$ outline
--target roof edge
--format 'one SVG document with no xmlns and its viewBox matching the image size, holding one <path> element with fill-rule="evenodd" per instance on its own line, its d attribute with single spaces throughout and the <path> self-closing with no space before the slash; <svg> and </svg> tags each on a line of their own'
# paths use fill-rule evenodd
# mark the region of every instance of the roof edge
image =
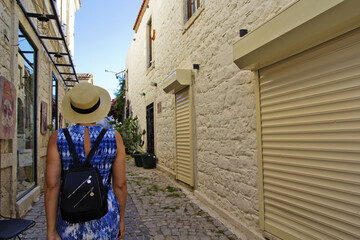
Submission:
<svg viewBox="0 0 360 240">
<path fill-rule="evenodd" d="M 135 30 L 135 34 L 136 33 L 142 20 L 142 18 L 146 10 L 146 4 L 147 6 L 150 0 L 143 0 L 143 2 L 139 11 L 137 18 L 133 27 L 133 30 Z"/>
</svg>

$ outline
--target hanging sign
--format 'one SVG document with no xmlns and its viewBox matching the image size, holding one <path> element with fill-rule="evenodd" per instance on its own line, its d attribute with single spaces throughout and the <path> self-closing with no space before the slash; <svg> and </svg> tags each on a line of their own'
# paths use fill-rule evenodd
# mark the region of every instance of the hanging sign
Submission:
<svg viewBox="0 0 360 240">
<path fill-rule="evenodd" d="M 41 102 L 41 124 L 40 122 L 41 127 L 40 130 L 43 135 L 47 133 L 47 112 L 48 106 L 47 108 L 48 104 L 46 102 L 42 101 Z"/>
<path fill-rule="evenodd" d="M 15 123 L 16 119 L 15 110 L 16 94 L 16 90 L 14 84 L 2 76 L 0 76 L 0 107 L 1 105 L 0 112 L 0 139 L 13 139 L 15 135 Z"/>
</svg>

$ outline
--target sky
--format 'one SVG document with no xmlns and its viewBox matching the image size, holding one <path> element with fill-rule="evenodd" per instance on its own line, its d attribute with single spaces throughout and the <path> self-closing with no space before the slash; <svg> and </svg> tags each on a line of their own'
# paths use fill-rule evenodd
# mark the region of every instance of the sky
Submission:
<svg viewBox="0 0 360 240">
<path fill-rule="evenodd" d="M 133 38 L 134 32 L 133 27 L 143 0 L 81 0 L 81 8 L 75 14 L 75 38 L 74 61 L 76 73 L 88 73 L 93 74 L 94 84 L 104 88 L 109 92 L 112 98 L 115 98 L 114 93 L 118 86 L 118 81 L 115 77 L 115 73 L 105 72 L 107 70 L 115 72 L 119 72 L 125 69 L 125 62 L 128 49 Z"/>
</svg>

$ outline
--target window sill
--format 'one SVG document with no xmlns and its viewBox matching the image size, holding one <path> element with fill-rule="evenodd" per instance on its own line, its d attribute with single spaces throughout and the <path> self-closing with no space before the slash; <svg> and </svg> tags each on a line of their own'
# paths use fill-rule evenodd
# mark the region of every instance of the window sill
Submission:
<svg viewBox="0 0 360 240">
<path fill-rule="evenodd" d="M 195 21 L 200 15 L 203 11 L 204 10 L 204 6 L 200 6 L 194 13 L 190 18 L 183 26 L 183 34 L 190 28 Z"/>
</svg>

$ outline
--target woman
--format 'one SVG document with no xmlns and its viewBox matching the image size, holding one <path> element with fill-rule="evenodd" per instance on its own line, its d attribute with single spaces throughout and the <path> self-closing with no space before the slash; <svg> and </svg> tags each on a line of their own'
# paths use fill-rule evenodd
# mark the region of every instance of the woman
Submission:
<svg viewBox="0 0 360 240">
<path fill-rule="evenodd" d="M 106 185 L 108 177 L 112 176 L 112 186 L 108 186 L 108 213 L 101 218 L 82 223 L 78 223 L 72 224 L 62 219 L 59 209 L 59 199 L 61 180 L 61 174 L 62 170 L 66 170 L 72 165 L 72 160 L 66 140 L 61 128 L 50 136 L 47 152 L 45 194 L 45 205 L 47 225 L 47 235 L 49 240 L 70 239 L 120 239 L 124 237 L 125 225 L 124 218 L 127 193 L 127 187 L 125 173 L 125 152 L 122 140 L 120 134 L 112 129 L 107 131 L 98 148 L 102 153 L 101 155 L 95 154 L 91 161 L 92 166 L 99 169 L 103 179 L 103 184 Z M 78 124 L 68 128 L 77 153 L 81 162 L 85 159 L 100 132 L 103 127 L 95 125 L 95 122 L 101 120 L 108 114 L 111 104 L 110 96 L 106 90 L 88 83 L 81 83 L 74 86 L 64 97 L 62 103 L 62 112 L 64 119 Z"/>
</svg>

